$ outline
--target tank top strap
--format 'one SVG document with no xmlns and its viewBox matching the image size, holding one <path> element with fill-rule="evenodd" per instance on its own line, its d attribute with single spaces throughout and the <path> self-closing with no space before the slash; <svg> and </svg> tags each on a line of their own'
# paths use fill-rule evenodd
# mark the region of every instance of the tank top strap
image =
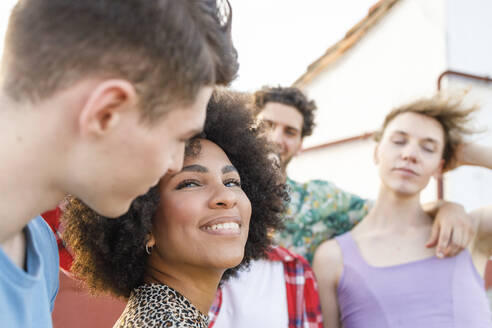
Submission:
<svg viewBox="0 0 492 328">
<path fill-rule="evenodd" d="M 342 253 L 343 261 L 344 265 L 353 265 L 357 266 L 361 265 L 365 266 L 367 265 L 365 261 L 362 257 L 359 250 L 358 246 L 355 241 L 351 236 L 350 232 L 346 232 L 345 234 L 335 237 L 335 239 L 339 245 Z"/>
</svg>

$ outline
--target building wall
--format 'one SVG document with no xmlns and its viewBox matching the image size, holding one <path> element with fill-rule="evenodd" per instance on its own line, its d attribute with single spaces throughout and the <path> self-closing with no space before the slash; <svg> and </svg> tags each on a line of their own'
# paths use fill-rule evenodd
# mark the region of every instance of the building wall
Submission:
<svg viewBox="0 0 492 328">
<path fill-rule="evenodd" d="M 447 60 L 449 69 L 482 76 L 492 76 L 492 44 L 490 40 L 490 31 L 492 31 L 492 21 L 489 16 L 492 11 L 492 2 L 477 0 L 462 1 L 458 0 L 446 0 L 447 49 Z M 460 202 L 469 210 L 492 203 L 492 175 L 490 171 L 482 168 L 464 167 L 449 173 L 445 181 L 445 198 Z M 471 140 L 478 143 L 492 146 L 492 84 L 468 79 L 449 77 L 443 82 L 443 89 L 459 93 L 467 92 L 464 99 L 467 103 L 478 105 L 480 109 L 475 118 L 476 126 L 485 132 L 476 135 Z M 489 296 L 492 306 L 492 261 L 489 261 L 489 266 L 486 278 L 486 282 L 489 289 Z"/>
<path fill-rule="evenodd" d="M 489 18 L 492 11 L 492 2 L 480 0 L 446 0 L 447 46 L 447 58 L 449 68 L 474 74 L 492 76 L 492 44 L 490 41 L 490 33 L 492 30 L 492 20 Z"/>
<path fill-rule="evenodd" d="M 492 174 L 491 170 L 478 167 L 465 166 L 457 169 L 446 174 L 444 182 L 444 194 L 446 199 L 463 204 L 467 210 L 472 210 L 484 206 L 492 204 Z M 479 106 L 479 111 L 475 114 L 472 126 L 481 132 L 467 138 L 467 141 L 471 141 L 492 147 L 492 83 L 488 84 L 472 80 L 453 77 L 449 77 L 443 87 L 444 90 L 457 94 L 466 94 L 463 101 L 467 104 Z"/>
<path fill-rule="evenodd" d="M 52 315 L 54 328 L 105 328 L 112 327 L 123 311 L 126 305 L 124 301 L 107 296 L 91 296 L 83 283 L 72 278 L 60 271 L 60 285 L 54 308 Z"/>
<path fill-rule="evenodd" d="M 449 69 L 482 76 L 492 76 L 492 44 L 490 40 L 490 31 L 492 31 L 492 21 L 489 16 L 492 11 L 492 2 L 477 0 L 462 1 L 458 0 L 447 0 L 446 5 L 447 43 L 447 59 Z M 445 194 L 449 199 L 462 202 L 468 210 L 492 203 L 492 174 L 487 170 L 479 168 L 465 167 L 450 173 L 446 180 Z M 492 83 L 485 83 L 474 80 L 450 77 L 444 81 L 443 89 L 460 93 L 467 92 L 465 99 L 468 103 L 477 105 L 481 108 L 476 117 L 477 127 L 487 130 L 473 137 L 473 141 L 492 146 Z"/>
<path fill-rule="evenodd" d="M 446 69 L 444 1 L 403 0 L 398 3 L 351 49 L 344 54 L 342 58 L 330 66 L 311 83 L 307 87 L 305 92 L 318 103 L 317 126 L 313 135 L 305 139 L 305 146 L 315 145 L 372 131 L 379 127 L 386 113 L 394 107 L 417 97 L 430 95 L 435 92 L 437 79 L 440 73 Z M 346 145 L 327 150 L 305 153 L 295 158 L 289 168 L 289 175 L 300 181 L 313 178 L 330 180 L 345 189 L 365 197 L 375 198 L 378 186 L 378 181 L 372 161 L 373 144 L 369 142 Z M 428 201 L 435 198 L 435 185 L 431 184 L 425 196 Z"/>
<path fill-rule="evenodd" d="M 294 171 L 299 168 L 302 168 L 294 174 L 288 175 L 300 181 L 305 181 L 315 179 L 322 179 L 332 181 L 341 188 L 365 198 L 375 198 L 379 185 L 379 181 L 377 173 L 377 169 L 372 160 L 373 156 L 373 148 L 375 144 L 371 139 L 353 142 L 349 144 L 342 144 L 320 150 L 316 150 L 301 154 L 295 158 L 289 167 L 289 171 Z M 359 168 L 364 165 L 363 171 Z"/>
</svg>

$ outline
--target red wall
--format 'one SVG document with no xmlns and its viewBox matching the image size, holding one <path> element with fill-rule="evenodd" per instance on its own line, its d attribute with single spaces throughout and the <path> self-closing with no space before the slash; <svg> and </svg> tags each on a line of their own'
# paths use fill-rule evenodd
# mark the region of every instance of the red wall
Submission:
<svg viewBox="0 0 492 328">
<path fill-rule="evenodd" d="M 52 315 L 54 328 L 105 328 L 112 327 L 123 311 L 125 306 L 123 301 L 107 297 L 98 297 L 90 296 L 84 286 L 79 282 L 69 277 L 60 270 L 60 287 L 58 295 L 55 302 L 54 310 Z"/>
</svg>

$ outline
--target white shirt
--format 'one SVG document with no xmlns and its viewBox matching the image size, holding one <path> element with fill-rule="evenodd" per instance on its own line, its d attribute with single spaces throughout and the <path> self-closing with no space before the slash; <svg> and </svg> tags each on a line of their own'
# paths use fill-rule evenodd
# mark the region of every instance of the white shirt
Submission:
<svg viewBox="0 0 492 328">
<path fill-rule="evenodd" d="M 222 287 L 222 303 L 221 308 L 213 328 L 283 328 L 288 327 L 288 318 L 286 289 L 283 263 L 279 261 L 258 260 L 251 262 L 249 269 L 238 272 L 238 276 L 230 278 Z"/>
</svg>

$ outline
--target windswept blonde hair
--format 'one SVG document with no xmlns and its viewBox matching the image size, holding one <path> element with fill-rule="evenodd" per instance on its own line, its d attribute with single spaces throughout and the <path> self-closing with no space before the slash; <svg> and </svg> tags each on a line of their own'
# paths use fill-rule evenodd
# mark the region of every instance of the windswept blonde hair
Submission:
<svg viewBox="0 0 492 328">
<path fill-rule="evenodd" d="M 379 131 L 375 133 L 375 140 L 379 143 L 387 126 L 397 116 L 404 113 L 414 113 L 426 116 L 437 120 L 443 128 L 444 132 L 444 148 L 442 156 L 444 160 L 444 170 L 446 170 L 455 157 L 457 148 L 463 141 L 464 134 L 470 134 L 478 132 L 468 126 L 471 119 L 471 114 L 477 110 L 477 106 L 465 106 L 461 98 L 456 98 L 446 97 L 439 94 L 430 98 L 423 98 L 396 108 L 387 114 Z"/>
</svg>

